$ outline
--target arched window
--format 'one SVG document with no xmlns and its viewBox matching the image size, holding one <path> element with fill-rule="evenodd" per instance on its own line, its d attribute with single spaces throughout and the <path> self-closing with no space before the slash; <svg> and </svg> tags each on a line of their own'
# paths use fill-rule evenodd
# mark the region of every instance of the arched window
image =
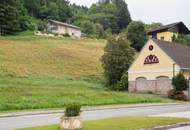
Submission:
<svg viewBox="0 0 190 130">
<path fill-rule="evenodd" d="M 154 64 L 159 63 L 159 58 L 158 60 L 157 56 L 153 55 L 148 55 L 150 56 L 147 56 L 144 62 L 145 66 L 147 64 Z"/>
</svg>

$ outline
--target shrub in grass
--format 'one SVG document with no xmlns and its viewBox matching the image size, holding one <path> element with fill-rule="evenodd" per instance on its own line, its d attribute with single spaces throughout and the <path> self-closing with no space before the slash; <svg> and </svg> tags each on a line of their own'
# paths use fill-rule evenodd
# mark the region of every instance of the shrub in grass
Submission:
<svg viewBox="0 0 190 130">
<path fill-rule="evenodd" d="M 127 91 L 128 89 L 128 74 L 127 73 L 125 74 L 121 77 L 121 80 L 116 83 L 117 84 L 111 85 L 111 89 L 117 91 Z"/>
<path fill-rule="evenodd" d="M 70 104 L 66 106 L 65 115 L 67 117 L 72 117 L 79 116 L 81 111 L 81 105 L 77 104 Z"/>
<path fill-rule="evenodd" d="M 56 37 L 60 35 L 57 33 L 54 34 Z"/>
<path fill-rule="evenodd" d="M 67 33 L 63 34 L 64 37 L 69 37 L 71 36 Z"/>
<path fill-rule="evenodd" d="M 188 89 L 188 80 L 186 79 L 185 78 L 183 74 L 181 73 L 180 72 L 177 76 L 172 79 L 172 84 L 174 88 L 174 90 L 179 91 L 184 91 Z"/>
<path fill-rule="evenodd" d="M 66 106 L 65 117 L 64 115 L 61 119 L 60 128 L 60 130 L 78 130 L 82 128 L 82 123 L 80 115 L 81 110 L 79 109 L 81 109 L 81 105 L 77 104 L 71 104 Z"/>
<path fill-rule="evenodd" d="M 181 73 L 180 72 L 177 76 L 172 79 L 172 84 L 174 88 L 174 89 L 169 91 L 168 93 L 168 97 L 172 99 L 179 100 L 187 101 L 188 98 L 187 97 L 184 93 L 183 91 L 187 90 L 188 88 L 188 80 L 186 79 L 185 78 L 183 74 Z"/>
</svg>

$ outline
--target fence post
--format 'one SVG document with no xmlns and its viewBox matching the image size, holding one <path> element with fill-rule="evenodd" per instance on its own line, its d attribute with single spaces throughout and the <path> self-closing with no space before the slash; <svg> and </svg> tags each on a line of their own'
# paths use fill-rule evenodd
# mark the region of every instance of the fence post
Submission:
<svg viewBox="0 0 190 130">
<path fill-rule="evenodd" d="M 190 77 L 188 81 L 189 81 L 188 93 L 189 98 L 190 96 Z"/>
</svg>

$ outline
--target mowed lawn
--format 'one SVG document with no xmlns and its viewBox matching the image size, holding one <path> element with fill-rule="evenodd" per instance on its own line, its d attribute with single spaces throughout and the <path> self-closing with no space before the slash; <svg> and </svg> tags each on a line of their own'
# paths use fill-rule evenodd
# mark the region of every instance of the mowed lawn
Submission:
<svg viewBox="0 0 190 130">
<path fill-rule="evenodd" d="M 90 121 L 86 122 L 82 125 L 85 127 L 81 130 L 139 130 L 142 128 L 150 128 L 162 125 L 170 125 L 183 122 L 188 122 L 190 121 L 189 119 L 177 118 L 171 118 L 153 117 L 123 117 L 121 118 L 114 118 L 101 120 L 95 121 Z M 20 130 L 58 130 L 60 129 L 58 125 L 50 125 L 52 126 L 47 126 L 35 127 L 31 128 L 19 129 Z"/>
<path fill-rule="evenodd" d="M 122 104 L 166 102 L 166 100 L 157 96 L 149 95 L 129 94 L 125 92 L 116 92 L 110 91 L 105 88 L 105 81 L 103 77 L 103 71 L 100 60 L 103 53 L 103 49 L 106 43 L 106 40 L 81 40 L 66 38 L 62 39 L 58 38 L 45 38 L 30 36 L 31 37 L 21 36 L 14 37 L 0 38 L 0 107 L 0 111 L 22 110 L 29 109 L 58 108 L 62 108 L 66 104 L 72 102 L 77 102 L 87 106 L 92 105 Z"/>
</svg>

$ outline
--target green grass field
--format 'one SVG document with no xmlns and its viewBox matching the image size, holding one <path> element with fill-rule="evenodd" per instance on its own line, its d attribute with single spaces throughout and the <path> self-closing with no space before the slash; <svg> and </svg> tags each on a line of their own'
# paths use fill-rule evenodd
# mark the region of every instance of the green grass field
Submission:
<svg viewBox="0 0 190 130">
<path fill-rule="evenodd" d="M 120 118 L 114 118 L 101 120 L 95 121 L 89 121 L 84 123 L 84 128 L 81 130 L 138 130 L 142 128 L 150 128 L 162 125 L 169 125 L 184 122 L 188 122 L 190 121 L 189 119 L 177 118 L 170 118 L 152 117 L 124 117 Z M 31 128 L 19 129 L 20 130 L 59 130 L 59 126 L 57 125 L 53 125 L 49 126 L 44 126 Z"/>
<path fill-rule="evenodd" d="M 103 49 L 105 45 L 105 40 L 94 40 L 90 39 L 82 40 L 75 40 L 68 38 L 61 39 L 59 38 L 46 38 L 31 36 L 20 35 L 13 37 L 0 37 L 0 107 L 0 111 L 6 111 L 19 110 L 32 109 L 55 108 L 61 108 L 65 106 L 65 104 L 72 102 L 78 102 L 84 105 L 96 105 L 119 104 L 149 103 L 165 102 L 166 100 L 157 96 L 149 95 L 130 94 L 123 92 L 118 92 L 108 91 L 104 86 L 103 70 L 102 69 L 100 59 L 103 54 Z"/>
</svg>

